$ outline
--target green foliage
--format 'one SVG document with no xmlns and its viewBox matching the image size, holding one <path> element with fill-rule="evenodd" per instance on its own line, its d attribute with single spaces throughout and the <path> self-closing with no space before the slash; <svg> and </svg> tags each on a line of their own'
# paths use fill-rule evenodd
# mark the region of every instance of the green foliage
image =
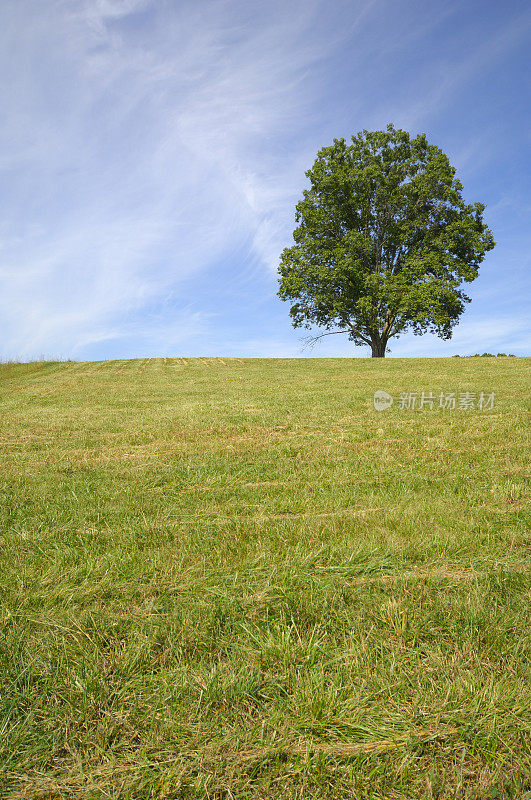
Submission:
<svg viewBox="0 0 531 800">
<path fill-rule="evenodd" d="M 469 299 L 460 288 L 463 282 L 474 281 L 486 252 L 494 247 L 493 235 L 483 221 L 483 204 L 465 204 L 461 193 L 463 188 L 446 156 L 438 147 L 428 144 L 425 134 L 411 139 L 408 133 L 388 125 L 386 131 L 362 132 L 352 137 L 351 144 L 336 138 L 331 146 L 321 149 L 312 168 L 306 174 L 311 183 L 296 208 L 295 244 L 283 250 L 279 270 L 279 297 L 292 303 L 290 313 L 295 327 L 321 326 L 330 331 L 345 331 L 356 345 L 372 345 L 374 355 L 383 356 L 389 339 L 411 329 L 416 335 L 430 331 L 448 340 Z"/>
</svg>

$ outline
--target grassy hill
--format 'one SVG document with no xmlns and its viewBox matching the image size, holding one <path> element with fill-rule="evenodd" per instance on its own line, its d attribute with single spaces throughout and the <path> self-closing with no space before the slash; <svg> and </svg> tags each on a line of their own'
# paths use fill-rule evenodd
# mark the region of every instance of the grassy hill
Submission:
<svg viewBox="0 0 531 800">
<path fill-rule="evenodd" d="M 529 359 L 260 360 L 175 358 L 86 363 L 7 364 L 0 366 L 1 452 L 0 497 L 1 611 L 0 664 L 1 798 L 372 798 L 521 798 L 531 792 L 529 648 L 530 546 L 524 517 Z M 474 393 L 475 409 L 438 409 L 439 393 Z M 399 392 L 433 392 L 435 408 L 400 409 Z M 376 389 L 386 390 L 396 399 L 391 409 L 376 413 L 371 400 Z M 478 410 L 480 392 L 495 393 L 494 408 Z"/>
</svg>

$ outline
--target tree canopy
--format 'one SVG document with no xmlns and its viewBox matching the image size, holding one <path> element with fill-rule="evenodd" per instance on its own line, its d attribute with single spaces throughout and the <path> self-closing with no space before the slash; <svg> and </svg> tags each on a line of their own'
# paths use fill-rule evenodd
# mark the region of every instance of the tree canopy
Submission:
<svg viewBox="0 0 531 800">
<path fill-rule="evenodd" d="M 389 339 L 410 330 L 417 334 L 432 332 L 444 339 L 451 338 L 452 330 L 470 299 L 462 290 L 462 283 L 474 281 L 486 252 L 494 247 L 493 235 L 483 220 L 484 204 L 466 204 L 462 196 L 463 187 L 443 150 L 429 143 L 424 133 L 413 138 L 406 132 L 388 124 L 386 131 L 363 131 L 352 137 L 349 144 L 342 137 L 320 150 L 312 168 L 306 174 L 311 184 L 296 207 L 295 244 L 282 252 L 279 270 L 279 297 L 292 303 L 290 312 L 294 327 L 322 327 L 328 332 L 345 332 L 356 345 L 371 345 L 373 357 L 384 357 Z"/>
</svg>

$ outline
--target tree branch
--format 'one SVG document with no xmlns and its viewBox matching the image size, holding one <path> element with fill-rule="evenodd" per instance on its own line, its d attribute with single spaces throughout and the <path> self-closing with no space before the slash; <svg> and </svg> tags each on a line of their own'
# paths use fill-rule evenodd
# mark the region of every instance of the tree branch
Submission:
<svg viewBox="0 0 531 800">
<path fill-rule="evenodd" d="M 339 330 L 337 331 L 328 332 L 313 336 L 304 337 L 300 340 L 304 342 L 303 349 L 312 348 L 314 347 L 318 340 L 329 335 L 344 334 L 348 332 L 344 330 Z"/>
</svg>

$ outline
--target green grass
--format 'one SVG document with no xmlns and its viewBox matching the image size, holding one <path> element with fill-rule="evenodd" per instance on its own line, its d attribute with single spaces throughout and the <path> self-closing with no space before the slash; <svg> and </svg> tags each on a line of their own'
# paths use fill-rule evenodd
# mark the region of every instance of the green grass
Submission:
<svg viewBox="0 0 531 800">
<path fill-rule="evenodd" d="M 525 513 L 525 487 L 529 359 L 470 358 L 427 360 L 318 360 L 154 359 L 90 363 L 41 363 L 0 365 L 1 448 L 0 499 L 1 606 L 0 667 L 0 797 L 6 798 L 196 798 L 237 799 L 523 798 L 531 792 L 529 647 L 530 552 Z M 495 391 L 493 411 L 372 409 L 373 391 Z"/>
</svg>

